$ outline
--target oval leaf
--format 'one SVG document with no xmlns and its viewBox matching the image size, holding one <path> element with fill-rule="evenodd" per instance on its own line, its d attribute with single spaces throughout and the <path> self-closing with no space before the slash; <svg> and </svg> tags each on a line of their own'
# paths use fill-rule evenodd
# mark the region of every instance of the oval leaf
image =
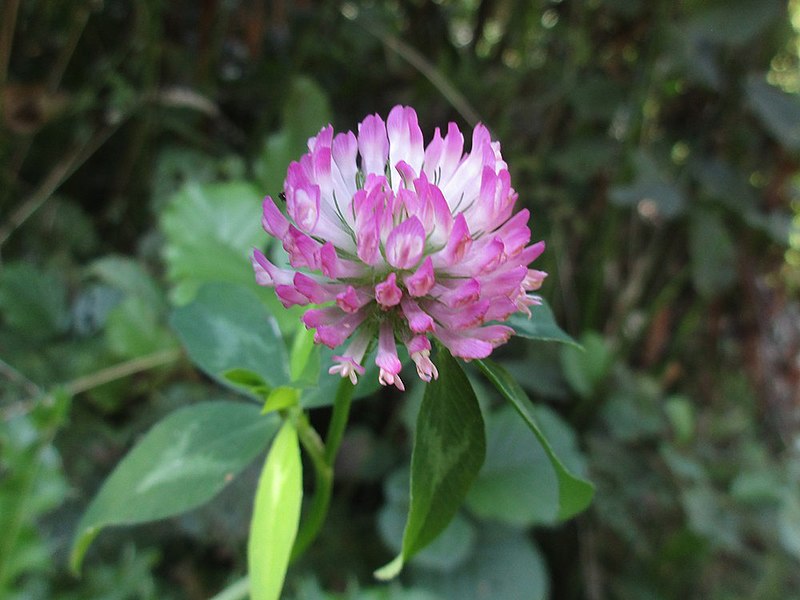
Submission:
<svg viewBox="0 0 800 600">
<path fill-rule="evenodd" d="M 171 317 L 171 324 L 178 334 L 190 357 L 197 366 L 220 382 L 241 391 L 241 387 L 232 383 L 224 375 L 232 370 L 247 370 L 263 378 L 270 386 L 275 387 L 289 383 L 288 363 L 284 344 L 274 320 L 253 291 L 245 287 L 227 284 L 206 284 L 200 290 L 195 300 L 186 306 L 175 309 Z"/>
<path fill-rule="evenodd" d="M 268 455 L 259 480 L 248 544 L 248 563 L 251 600 L 275 600 L 279 598 L 298 528 L 302 499 L 302 467 L 297 433 L 292 422 L 286 421 L 277 435 Z"/>
<path fill-rule="evenodd" d="M 530 401 L 521 386 L 499 365 L 487 359 L 475 361 L 487 377 L 502 395 L 509 400 L 539 441 L 557 474 L 559 494 L 559 508 L 558 515 L 559 519 L 568 519 L 585 509 L 591 502 L 594 492 L 594 486 L 590 482 L 571 473 L 556 454 L 547 438 L 537 423 L 531 411 Z"/>
<path fill-rule="evenodd" d="M 211 499 L 267 445 L 277 429 L 277 418 L 260 416 L 259 406 L 218 401 L 197 404 L 177 410 L 155 425 L 115 468 L 81 518 L 71 552 L 71 568 L 77 573 L 87 548 L 103 527 L 110 525 L 135 524 L 159 519 L 178 514 L 200 505 Z"/>
<path fill-rule="evenodd" d="M 409 513 L 404 532 L 401 554 L 391 563 L 376 572 L 378 579 L 389 579 L 397 575 L 406 561 L 435 539 L 447 526 L 455 515 L 483 463 L 485 454 L 485 434 L 482 416 L 474 391 L 460 366 L 443 347 L 436 356 L 440 377 L 427 385 L 418 416 L 411 465 Z"/>
</svg>

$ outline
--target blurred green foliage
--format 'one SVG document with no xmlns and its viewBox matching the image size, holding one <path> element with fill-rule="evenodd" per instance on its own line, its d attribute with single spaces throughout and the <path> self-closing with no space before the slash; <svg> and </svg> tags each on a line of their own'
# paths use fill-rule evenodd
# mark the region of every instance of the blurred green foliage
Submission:
<svg viewBox="0 0 800 600">
<path fill-rule="evenodd" d="M 207 506 L 181 517 L 99 537 L 80 580 L 67 574 L 67 551 L 80 515 L 122 455 L 164 414 L 223 393 L 176 350 L 192 329 L 177 323 L 205 283 L 247 286 L 277 320 L 280 333 L 290 338 L 297 318 L 251 281 L 247 253 L 266 238 L 259 231 L 261 196 L 279 193 L 286 165 L 324 123 L 349 130 L 365 115 L 407 102 L 417 109 L 424 132 L 453 119 L 464 127 L 481 118 L 500 141 L 522 204 L 532 209 L 534 235 L 549 245 L 538 266 L 551 273 L 542 292 L 560 322 L 585 350 L 517 338 L 494 357 L 523 385 L 563 461 L 598 485 L 592 508 L 573 522 L 553 526 L 553 506 L 531 503 L 543 457 L 475 371 L 470 371 L 487 426 L 488 457 L 464 508 L 439 541 L 415 557 L 402 583 L 378 588 L 370 573 L 399 549 L 406 463 L 422 389 L 411 390 L 403 400 L 385 391 L 357 404 L 339 458 L 332 514 L 317 545 L 289 571 L 287 597 L 300 599 L 565 598 L 800 598 L 800 396 L 800 241 L 800 1 L 499 0 L 313 3 L 247 2 L 6 0 L 0 7 L 0 251 L 0 596 L 14 598 L 208 598 L 243 573 L 245 540 L 257 470 L 246 469 Z M 332 390 L 324 385 L 312 405 L 327 406 Z M 209 376 L 226 381 L 208 356 Z"/>
</svg>

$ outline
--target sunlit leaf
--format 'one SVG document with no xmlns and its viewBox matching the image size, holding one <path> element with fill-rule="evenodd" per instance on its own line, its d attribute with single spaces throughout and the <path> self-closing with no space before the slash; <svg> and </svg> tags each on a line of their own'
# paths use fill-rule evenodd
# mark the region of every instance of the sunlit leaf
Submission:
<svg viewBox="0 0 800 600">
<path fill-rule="evenodd" d="M 268 455 L 259 480 L 248 542 L 248 568 L 250 584 L 250 596 L 252 600 L 277 600 L 280 595 L 298 527 L 302 500 L 302 467 L 297 432 L 291 422 L 287 420 L 276 437 Z"/>
<path fill-rule="evenodd" d="M 594 494 L 594 486 L 588 481 L 573 474 L 556 454 L 553 447 L 534 417 L 530 403 L 524 391 L 514 379 L 499 365 L 488 359 L 475 361 L 487 377 L 495 386 L 501 394 L 509 400 L 539 441 L 547 455 L 556 473 L 558 482 L 559 502 L 558 519 L 567 519 L 582 511 L 589 505 Z"/>
<path fill-rule="evenodd" d="M 458 363 L 445 349 L 440 349 L 436 360 L 440 377 L 427 385 L 417 420 L 411 466 L 409 512 L 403 537 L 402 551 L 394 561 L 375 573 L 380 579 L 389 579 L 397 575 L 405 562 L 430 543 L 445 529 L 455 515 L 483 462 L 485 454 L 485 434 L 483 420 L 474 391 Z"/>
<path fill-rule="evenodd" d="M 88 547 L 102 528 L 111 525 L 127 525 L 160 519 L 187 511 L 211 499 L 266 447 L 277 429 L 277 417 L 260 416 L 260 408 L 254 405 L 220 401 L 196 404 L 175 411 L 153 427 L 115 468 L 81 518 L 73 544 L 70 562 L 73 571 L 77 572 Z"/>
</svg>

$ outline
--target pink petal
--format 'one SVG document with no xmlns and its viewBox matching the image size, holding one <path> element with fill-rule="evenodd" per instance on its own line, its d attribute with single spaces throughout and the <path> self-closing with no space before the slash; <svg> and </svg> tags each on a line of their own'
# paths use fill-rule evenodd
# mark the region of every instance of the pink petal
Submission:
<svg viewBox="0 0 800 600">
<path fill-rule="evenodd" d="M 390 273 L 385 281 L 380 283 L 375 286 L 375 297 L 380 306 L 385 310 L 399 304 L 402 297 L 402 290 L 396 285 L 396 273 Z"/>
<path fill-rule="evenodd" d="M 401 307 L 406 318 L 409 324 L 409 328 L 415 333 L 423 333 L 435 331 L 435 324 L 433 318 L 421 309 L 417 303 L 408 297 L 404 297 L 401 301 Z"/>
<path fill-rule="evenodd" d="M 414 274 L 405 276 L 404 282 L 410 295 L 414 297 L 421 297 L 427 295 L 431 290 L 435 283 L 435 278 L 432 260 L 428 255 Z"/>
<path fill-rule="evenodd" d="M 262 225 L 266 232 L 279 239 L 283 239 L 288 231 L 289 225 L 288 221 L 275 204 L 271 197 L 267 196 L 264 200 L 262 206 L 263 210 L 262 221 Z"/>
</svg>

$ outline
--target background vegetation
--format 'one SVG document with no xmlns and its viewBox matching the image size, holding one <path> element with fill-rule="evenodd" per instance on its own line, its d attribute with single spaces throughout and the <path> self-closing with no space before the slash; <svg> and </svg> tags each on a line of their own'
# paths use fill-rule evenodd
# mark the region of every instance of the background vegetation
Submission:
<svg viewBox="0 0 800 600">
<path fill-rule="evenodd" d="M 280 192 L 286 166 L 324 123 L 350 130 L 363 116 L 403 102 L 415 106 L 425 133 L 453 119 L 464 128 L 481 119 L 501 142 L 522 204 L 532 210 L 534 235 L 549 244 L 540 266 L 551 273 L 543 290 L 560 323 L 586 350 L 516 340 L 497 355 L 537 402 L 540 419 L 574 464 L 583 466 L 598 488 L 592 508 L 571 522 L 555 524 L 546 461 L 486 388 L 488 459 L 462 513 L 438 545 L 421 554 L 398 585 L 376 588 L 370 572 L 391 558 L 403 521 L 403 472 L 419 389 L 404 397 L 385 389 L 356 404 L 340 458 L 332 513 L 319 541 L 289 573 L 288 598 L 800 598 L 800 339 L 800 1 L 495 0 L 316 3 L 308 1 L 5 0 L 0 9 L 0 251 L 0 596 L 11 598 L 208 598 L 241 575 L 255 470 L 246 470 L 209 505 L 177 519 L 104 533 L 90 552 L 81 580 L 67 574 L 66 553 L 79 516 L 109 471 L 149 426 L 180 405 L 232 395 L 193 368 L 168 320 L 171 311 L 192 301 L 204 282 L 255 287 L 246 257 L 251 247 L 267 243 L 259 224 L 261 196 Z M 294 315 L 275 310 L 286 336 L 294 331 Z M 262 289 L 265 306 L 277 305 Z"/>
</svg>

